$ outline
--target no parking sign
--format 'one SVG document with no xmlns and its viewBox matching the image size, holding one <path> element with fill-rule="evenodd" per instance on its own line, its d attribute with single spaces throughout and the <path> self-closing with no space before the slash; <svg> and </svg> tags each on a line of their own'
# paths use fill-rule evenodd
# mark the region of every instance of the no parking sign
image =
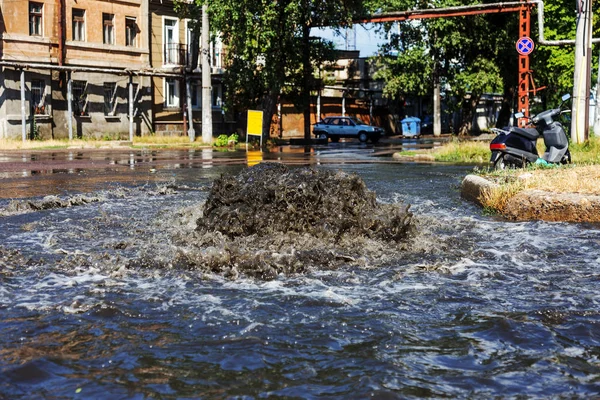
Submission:
<svg viewBox="0 0 600 400">
<path fill-rule="evenodd" d="M 534 43 L 532 39 L 526 36 L 520 38 L 519 39 L 516 43 L 516 49 L 519 54 L 524 56 L 528 55 L 533 52 L 534 48 Z"/>
</svg>

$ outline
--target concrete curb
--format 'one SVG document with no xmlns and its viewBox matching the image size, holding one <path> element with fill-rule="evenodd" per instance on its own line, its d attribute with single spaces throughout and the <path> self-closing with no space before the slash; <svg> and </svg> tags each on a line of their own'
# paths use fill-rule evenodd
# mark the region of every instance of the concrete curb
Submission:
<svg viewBox="0 0 600 400">
<path fill-rule="evenodd" d="M 555 222 L 600 223 L 600 196 L 576 193 L 558 193 L 536 190 L 525 190 L 508 199 L 503 216 L 508 219 L 518 221 L 541 220 Z M 466 199 L 482 206 L 480 198 L 484 190 L 497 188 L 501 185 L 489 181 L 478 175 L 467 175 L 463 180 L 461 186 L 461 196 Z"/>
<path fill-rule="evenodd" d="M 474 202 L 481 206 L 482 204 L 480 198 L 484 190 L 489 189 L 493 189 L 499 186 L 498 184 L 491 182 L 480 176 L 471 174 L 466 176 L 463 180 L 461 184 L 461 196 L 467 200 Z"/>
</svg>

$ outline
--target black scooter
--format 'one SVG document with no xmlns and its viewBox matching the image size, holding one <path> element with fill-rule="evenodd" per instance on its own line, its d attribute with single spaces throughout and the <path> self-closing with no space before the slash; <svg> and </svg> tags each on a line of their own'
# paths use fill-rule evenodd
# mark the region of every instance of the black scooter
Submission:
<svg viewBox="0 0 600 400">
<path fill-rule="evenodd" d="M 553 119 L 558 116 L 571 110 L 563 110 L 564 103 L 572 97 L 567 94 L 562 97 L 562 102 L 559 108 L 544 111 L 531 118 L 530 123 L 536 128 L 523 128 L 512 126 L 505 129 L 494 129 L 498 135 L 494 138 L 490 144 L 491 155 L 490 164 L 494 169 L 521 168 L 531 164 L 566 164 L 571 162 L 568 137 L 561 123 Z M 541 134 L 547 149 L 541 158 L 538 154 L 536 143 Z M 516 113 L 515 118 L 524 118 L 523 113 Z"/>
</svg>

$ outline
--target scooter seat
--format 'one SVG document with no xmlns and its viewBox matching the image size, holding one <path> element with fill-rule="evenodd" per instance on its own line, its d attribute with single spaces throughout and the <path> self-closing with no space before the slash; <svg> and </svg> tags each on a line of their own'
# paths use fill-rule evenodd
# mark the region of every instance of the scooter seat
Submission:
<svg viewBox="0 0 600 400">
<path fill-rule="evenodd" d="M 540 136 L 538 131 L 534 128 L 529 128 L 511 127 L 510 131 L 516 134 L 524 137 L 530 140 L 535 140 Z"/>
</svg>

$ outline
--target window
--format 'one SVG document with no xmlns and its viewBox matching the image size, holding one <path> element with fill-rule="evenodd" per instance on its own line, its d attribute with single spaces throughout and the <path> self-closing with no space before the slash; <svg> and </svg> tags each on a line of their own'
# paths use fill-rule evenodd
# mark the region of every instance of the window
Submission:
<svg viewBox="0 0 600 400">
<path fill-rule="evenodd" d="M 85 41 L 85 10 L 77 9 L 72 9 L 72 37 L 73 41 Z"/>
<path fill-rule="evenodd" d="M 186 65 L 194 69 L 199 68 L 200 41 L 200 38 L 197 32 L 194 31 L 192 25 L 188 20 L 187 25 L 186 35 L 187 53 L 187 61 Z M 196 61 L 194 66 L 193 61 Z"/>
<path fill-rule="evenodd" d="M 31 106 L 33 109 L 34 114 L 38 115 L 41 114 L 45 114 L 45 80 L 31 80 Z"/>
<path fill-rule="evenodd" d="M 192 109 L 201 109 L 202 102 L 201 89 L 201 85 L 198 81 L 194 81 L 190 83 Z"/>
<path fill-rule="evenodd" d="M 109 14 L 103 13 L 103 43 L 106 44 L 114 45 L 115 41 L 114 26 L 114 14 Z"/>
<path fill-rule="evenodd" d="M 173 78 L 165 78 L 165 107 L 179 107 L 179 88 L 178 81 Z"/>
<path fill-rule="evenodd" d="M 43 25 L 42 21 L 43 13 L 43 4 L 39 3 L 29 2 L 29 31 L 31 36 L 43 36 Z"/>
<path fill-rule="evenodd" d="M 104 83 L 104 114 L 108 116 L 114 115 L 116 107 L 116 83 L 111 82 L 109 83 Z"/>
<path fill-rule="evenodd" d="M 177 30 L 177 20 L 173 19 L 164 19 L 164 33 L 163 42 L 165 47 L 164 56 L 164 64 L 178 64 L 178 54 L 179 50 Z"/>
<path fill-rule="evenodd" d="M 86 87 L 87 85 L 85 81 L 73 81 L 72 88 L 72 110 L 75 115 L 87 115 L 87 98 Z"/>
<path fill-rule="evenodd" d="M 213 41 L 211 41 L 210 48 L 211 60 L 210 62 L 212 67 L 217 68 L 221 68 L 222 66 L 222 43 L 219 37 L 217 37 L 219 36 L 215 37 Z"/>
<path fill-rule="evenodd" d="M 222 86 L 220 85 L 214 85 L 212 88 L 212 108 L 221 108 L 222 106 Z"/>
<path fill-rule="evenodd" d="M 126 22 L 126 39 L 125 37 L 126 46 L 129 46 L 136 47 L 137 45 L 136 41 L 137 37 L 138 29 L 137 22 L 135 17 L 126 17 L 125 24 Z"/>
</svg>

